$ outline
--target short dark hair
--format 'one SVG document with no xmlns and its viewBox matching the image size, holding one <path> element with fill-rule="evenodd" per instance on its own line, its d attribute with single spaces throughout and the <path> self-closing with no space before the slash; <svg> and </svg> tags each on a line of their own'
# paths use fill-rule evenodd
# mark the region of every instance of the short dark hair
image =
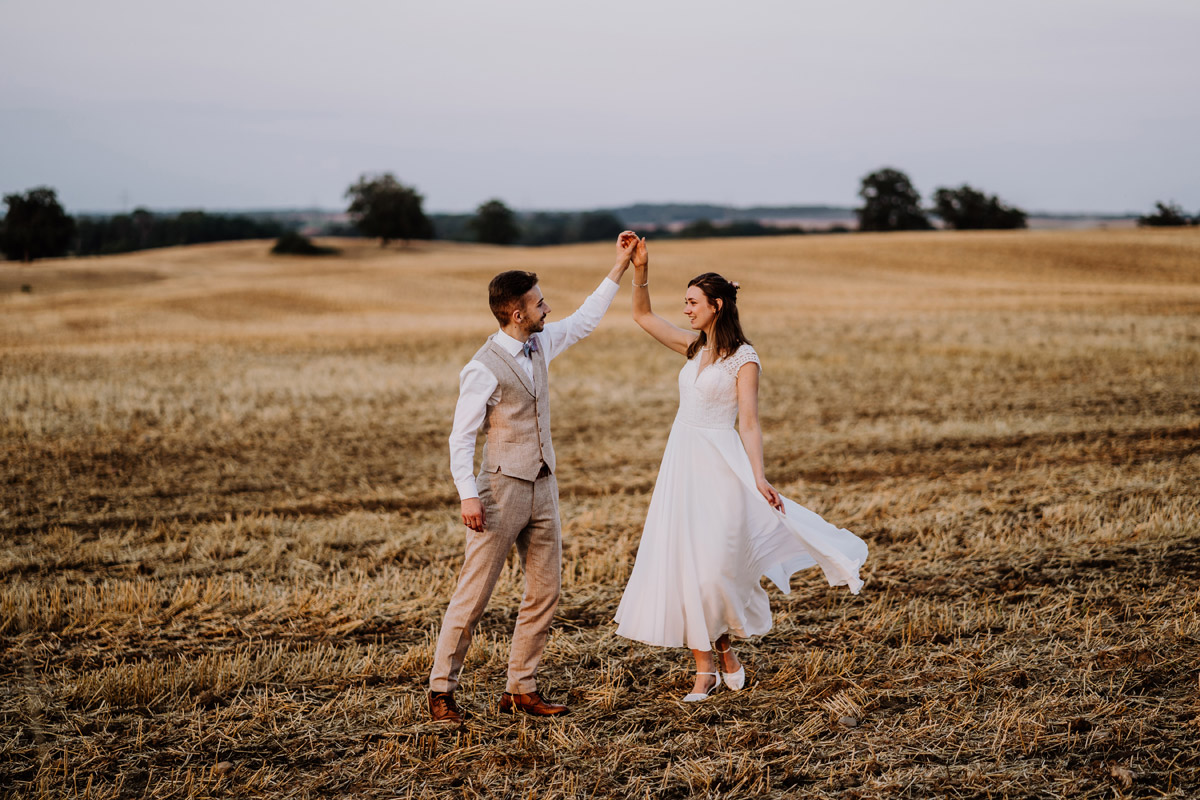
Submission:
<svg viewBox="0 0 1200 800">
<path fill-rule="evenodd" d="M 510 316 L 517 307 L 522 297 L 538 284 L 538 277 L 535 273 L 521 270 L 510 270 L 496 275 L 489 284 L 489 304 L 492 312 L 502 327 L 508 324 L 511 320 Z"/>
</svg>

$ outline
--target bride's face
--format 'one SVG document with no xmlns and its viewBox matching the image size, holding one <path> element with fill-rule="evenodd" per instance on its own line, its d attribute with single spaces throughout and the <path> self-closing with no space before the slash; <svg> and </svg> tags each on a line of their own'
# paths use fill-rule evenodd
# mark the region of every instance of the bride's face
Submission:
<svg viewBox="0 0 1200 800">
<path fill-rule="evenodd" d="M 718 309 L 711 304 L 708 298 L 698 286 L 692 286 L 687 289 L 684 301 L 685 308 L 684 313 L 689 319 L 692 330 L 703 330 L 709 327 L 715 319 Z"/>
</svg>

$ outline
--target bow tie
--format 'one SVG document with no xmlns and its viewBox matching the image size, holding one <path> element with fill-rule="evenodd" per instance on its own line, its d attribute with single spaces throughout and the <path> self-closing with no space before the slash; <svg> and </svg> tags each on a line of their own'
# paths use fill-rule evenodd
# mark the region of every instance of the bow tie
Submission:
<svg viewBox="0 0 1200 800">
<path fill-rule="evenodd" d="M 539 350 L 538 342 L 536 337 L 532 336 L 526 340 L 522 347 L 522 352 L 525 357 L 532 358 L 531 354 Z"/>
</svg>

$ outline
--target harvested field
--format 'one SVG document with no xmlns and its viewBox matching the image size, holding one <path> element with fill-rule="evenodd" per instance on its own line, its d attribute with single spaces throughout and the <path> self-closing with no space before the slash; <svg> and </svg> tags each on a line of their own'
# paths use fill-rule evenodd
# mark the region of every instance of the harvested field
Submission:
<svg viewBox="0 0 1200 800">
<path fill-rule="evenodd" d="M 339 258 L 269 257 L 267 241 L 0 267 L 0 792 L 6 797 L 438 797 L 1193 798 L 1200 795 L 1200 238 L 1194 229 L 817 236 L 652 244 L 652 294 L 659 314 L 675 315 L 687 278 L 712 268 L 742 282 L 742 319 L 764 362 L 762 408 L 768 476 L 783 493 L 861 535 L 872 548 L 862 595 L 831 589 L 812 571 L 796 576 L 790 596 L 771 590 L 775 630 L 740 647 L 750 686 L 694 706 L 677 702 L 691 685 L 690 656 L 617 639 L 610 622 L 629 571 L 675 405 L 678 361 L 629 320 L 629 276 L 600 330 L 553 364 L 552 392 L 564 529 L 564 594 L 539 677 L 549 696 L 572 704 L 571 716 L 547 722 L 498 714 L 508 642 L 522 587 L 519 567 L 506 568 L 471 650 L 458 699 L 475 717 L 458 732 L 427 724 L 424 695 L 433 642 L 461 560 L 463 536 L 446 447 L 460 368 L 495 325 L 486 309 L 486 281 L 500 269 L 533 268 L 558 319 L 589 294 L 611 265 L 610 244 L 529 250 L 430 244 L 397 249 L 344 240 Z"/>
</svg>

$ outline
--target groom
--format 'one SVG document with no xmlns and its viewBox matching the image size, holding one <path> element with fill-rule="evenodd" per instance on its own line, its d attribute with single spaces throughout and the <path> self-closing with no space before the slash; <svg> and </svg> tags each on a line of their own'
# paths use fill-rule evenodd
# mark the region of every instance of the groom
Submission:
<svg viewBox="0 0 1200 800">
<path fill-rule="evenodd" d="M 518 710 L 540 717 L 567 713 L 567 706 L 548 702 L 538 693 L 535 675 L 560 593 L 561 541 L 554 453 L 551 440 L 547 366 L 551 360 L 595 329 L 611 303 L 639 239 L 628 230 L 618 237 L 616 264 L 598 288 L 566 320 L 545 324 L 549 310 L 533 272 L 509 271 L 495 276 L 489 286 L 489 304 L 501 327 L 460 372 L 460 389 L 450 441 L 451 469 L 461 500 L 463 522 L 468 529 L 464 562 L 439 635 L 429 683 L 429 710 L 434 721 L 461 723 L 464 717 L 453 696 L 474 628 L 483 613 L 508 554 L 515 543 L 525 572 L 525 593 L 518 614 L 510 651 L 506 691 L 501 695 L 500 710 L 508 714 Z M 486 437 L 478 479 L 474 474 L 474 451 L 477 434 L 482 429 Z"/>
</svg>

